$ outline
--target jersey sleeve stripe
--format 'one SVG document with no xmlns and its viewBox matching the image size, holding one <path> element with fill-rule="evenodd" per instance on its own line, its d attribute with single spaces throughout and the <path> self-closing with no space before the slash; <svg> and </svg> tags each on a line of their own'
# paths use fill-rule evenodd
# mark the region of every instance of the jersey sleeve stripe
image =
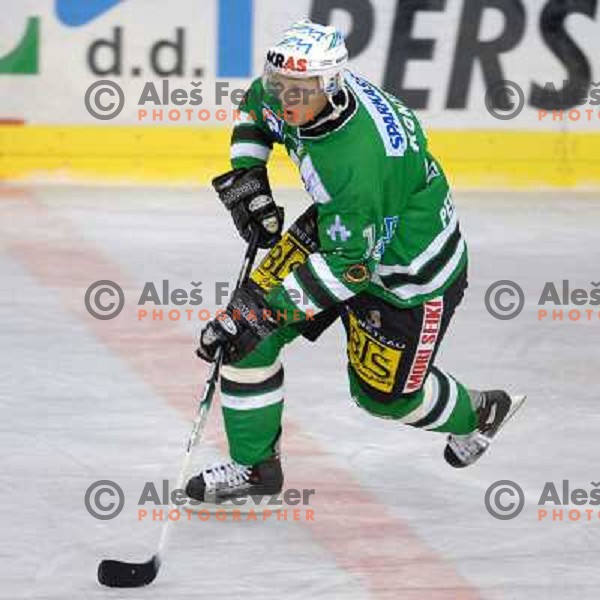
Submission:
<svg viewBox="0 0 600 600">
<path fill-rule="evenodd" d="M 256 118 L 255 118 L 249 113 L 240 109 L 239 116 L 239 121 L 236 116 L 235 123 L 235 127 L 246 126 L 255 126 L 256 122 Z"/>
<path fill-rule="evenodd" d="M 260 144 L 254 143 L 241 142 L 232 144 L 230 151 L 230 156 L 231 160 L 247 157 L 255 158 L 266 162 L 268 160 L 270 153 L 270 149 Z"/>
<path fill-rule="evenodd" d="M 272 149 L 273 143 L 269 136 L 262 130 L 258 127 L 255 126 L 251 127 L 242 127 L 236 126 L 233 131 L 231 140 L 232 144 L 247 142 L 256 143 Z"/>
<path fill-rule="evenodd" d="M 297 279 L 308 295 L 323 309 L 331 307 L 337 303 L 337 299 L 331 295 L 327 289 L 322 285 L 319 279 L 312 270 L 310 263 L 306 263 L 299 266 L 294 272 Z"/>
<path fill-rule="evenodd" d="M 296 307 L 307 315 L 307 311 L 311 311 L 312 315 L 319 313 L 322 309 L 316 304 L 312 300 L 309 295 L 305 293 L 300 283 L 296 277 L 296 269 L 286 276 L 282 283 L 284 290 L 292 305 Z M 298 300 L 293 299 L 298 297 Z"/>
<path fill-rule="evenodd" d="M 313 253 L 305 264 L 310 264 L 314 273 L 319 279 L 324 287 L 339 301 L 345 301 L 356 294 L 344 284 L 334 275 L 322 254 L 318 253 Z"/>
<path fill-rule="evenodd" d="M 221 377 L 221 392 L 231 396 L 246 396 L 271 392 L 282 387 L 284 382 L 284 372 L 281 366 L 274 374 L 263 381 L 254 383 L 244 382 L 239 382 L 229 379 L 223 375 Z"/>
</svg>

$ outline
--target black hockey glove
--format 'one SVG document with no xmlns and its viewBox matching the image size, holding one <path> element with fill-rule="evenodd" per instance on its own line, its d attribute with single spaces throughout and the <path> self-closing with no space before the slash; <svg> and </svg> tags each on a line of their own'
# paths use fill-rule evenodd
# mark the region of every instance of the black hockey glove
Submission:
<svg viewBox="0 0 600 600">
<path fill-rule="evenodd" d="M 283 208 L 277 206 L 274 201 L 268 179 L 266 167 L 261 166 L 244 169 L 235 169 L 213 179 L 212 184 L 226 208 L 231 212 L 233 220 L 242 238 L 249 244 L 253 231 L 258 231 L 258 247 L 263 248 L 270 248 L 280 239 L 284 217 Z"/>
<path fill-rule="evenodd" d="M 229 364 L 239 361 L 252 351 L 262 340 L 276 330 L 278 325 L 276 320 L 271 314 L 271 310 L 267 307 L 260 289 L 254 284 L 250 282 L 241 286 L 233 295 L 226 311 L 208 323 L 201 332 L 199 346 L 196 352 L 197 356 L 209 362 L 213 362 L 218 349 L 223 346 L 223 364 Z"/>
</svg>

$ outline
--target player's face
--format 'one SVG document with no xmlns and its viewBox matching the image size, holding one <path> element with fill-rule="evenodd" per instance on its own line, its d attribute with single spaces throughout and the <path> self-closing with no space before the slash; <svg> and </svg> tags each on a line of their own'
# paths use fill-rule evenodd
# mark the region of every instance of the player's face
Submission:
<svg viewBox="0 0 600 600">
<path fill-rule="evenodd" d="M 302 78 L 287 77 L 273 72 L 268 78 L 267 83 L 268 90 L 278 97 L 282 105 L 284 119 L 287 123 L 298 126 L 307 123 L 316 117 L 325 107 L 328 99 L 321 89 L 318 77 Z"/>
</svg>

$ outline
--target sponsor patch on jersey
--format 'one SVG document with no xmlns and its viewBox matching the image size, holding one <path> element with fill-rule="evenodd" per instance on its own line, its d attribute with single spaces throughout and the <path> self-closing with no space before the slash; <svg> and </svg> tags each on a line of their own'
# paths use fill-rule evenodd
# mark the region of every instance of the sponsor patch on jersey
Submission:
<svg viewBox="0 0 600 600">
<path fill-rule="evenodd" d="M 266 292 L 270 291 L 273 287 L 281 283 L 286 276 L 293 270 L 305 262 L 310 254 L 310 250 L 295 236 L 288 231 L 283 236 L 279 242 L 269 251 L 258 266 L 251 274 L 251 278 L 260 288 Z"/>
<path fill-rule="evenodd" d="M 407 148 L 407 136 L 403 126 L 396 112 L 384 94 L 368 81 L 352 73 L 348 72 L 346 79 L 369 113 L 375 124 L 382 140 L 387 156 L 403 156 Z"/>
<path fill-rule="evenodd" d="M 370 310 L 367 314 L 367 321 L 371 327 L 377 329 L 381 329 L 382 325 L 381 312 L 378 310 Z"/>
<path fill-rule="evenodd" d="M 388 393 L 392 391 L 402 356 L 402 350 L 386 345 L 369 332 L 351 312 L 349 318 L 348 358 L 351 365 L 358 377 L 370 386 L 382 392 Z"/>
<path fill-rule="evenodd" d="M 362 283 L 368 280 L 370 275 L 368 268 L 363 263 L 359 263 L 349 266 L 344 275 L 344 279 L 349 283 L 353 284 L 357 284 Z"/>
<path fill-rule="evenodd" d="M 420 389 L 423 385 L 428 372 L 431 359 L 435 350 L 442 323 L 443 311 L 443 298 L 435 298 L 426 302 L 423 306 L 423 319 L 417 348 L 415 354 L 403 392 L 405 394 L 414 392 Z"/>
<path fill-rule="evenodd" d="M 266 104 L 263 104 L 263 119 L 269 128 L 278 139 L 283 139 L 283 129 L 284 123 L 282 118 L 278 117 L 274 111 L 269 108 Z"/>
</svg>

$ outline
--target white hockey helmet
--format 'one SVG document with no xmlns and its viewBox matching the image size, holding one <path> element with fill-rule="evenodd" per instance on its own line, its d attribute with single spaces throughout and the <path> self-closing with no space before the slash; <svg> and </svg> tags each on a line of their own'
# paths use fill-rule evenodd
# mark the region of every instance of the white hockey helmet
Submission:
<svg viewBox="0 0 600 600">
<path fill-rule="evenodd" d="M 333 26 L 323 25 L 313 22 L 308 19 L 303 19 L 291 25 L 283 34 L 280 40 L 267 51 L 265 70 L 265 76 L 276 73 L 289 77 L 305 78 L 312 77 L 319 77 L 321 89 L 330 97 L 337 93 L 343 86 L 343 79 L 342 72 L 348 60 L 348 54 L 342 34 Z"/>
</svg>

